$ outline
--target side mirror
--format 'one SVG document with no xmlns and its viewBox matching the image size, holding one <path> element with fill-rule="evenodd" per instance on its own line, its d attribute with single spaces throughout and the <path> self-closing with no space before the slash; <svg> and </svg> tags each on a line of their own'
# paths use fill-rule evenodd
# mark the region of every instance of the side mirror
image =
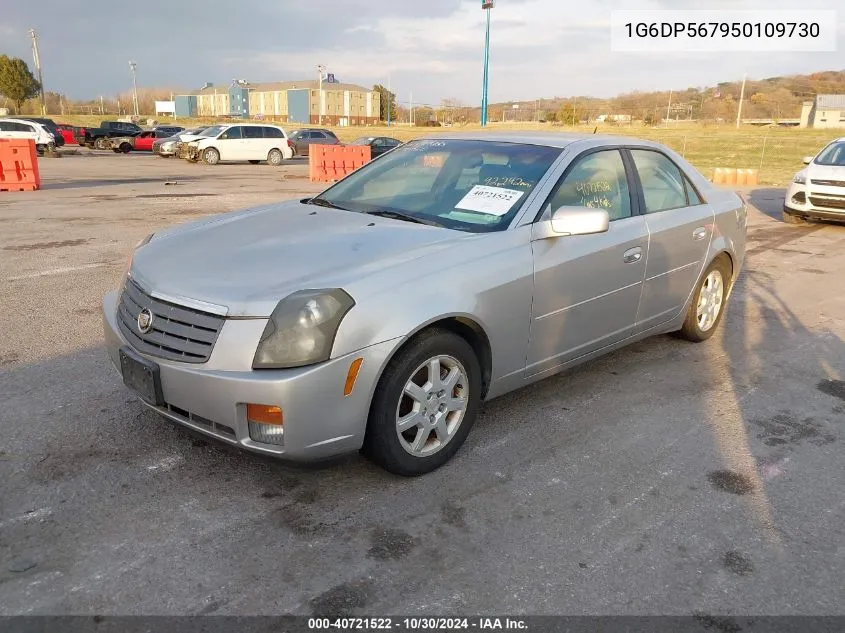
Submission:
<svg viewBox="0 0 845 633">
<path fill-rule="evenodd" d="M 803 164 L 808 165 L 811 163 L 814 157 L 810 156 L 805 156 L 803 159 Z"/>
<path fill-rule="evenodd" d="M 554 234 L 559 235 L 585 235 L 606 232 L 609 228 L 609 215 L 606 210 L 587 207 L 561 207 L 553 212 L 551 220 L 551 227 Z"/>
</svg>

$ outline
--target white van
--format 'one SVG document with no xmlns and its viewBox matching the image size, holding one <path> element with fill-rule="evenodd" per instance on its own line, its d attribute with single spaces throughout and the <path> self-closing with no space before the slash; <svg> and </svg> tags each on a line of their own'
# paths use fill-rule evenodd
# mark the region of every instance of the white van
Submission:
<svg viewBox="0 0 845 633">
<path fill-rule="evenodd" d="M 10 118 L 0 119 L 0 138 L 7 139 L 30 139 L 35 142 L 37 153 L 42 154 L 47 150 L 54 150 L 56 142 L 53 134 L 49 132 L 45 126 L 37 122 Z"/>
<path fill-rule="evenodd" d="M 284 130 L 280 126 L 249 124 L 215 125 L 205 130 L 202 138 L 189 143 L 187 156 L 189 160 L 201 160 L 207 164 L 213 165 L 223 161 L 247 161 L 254 163 L 265 161 L 272 165 L 279 165 L 284 160 L 292 158 L 294 150 Z"/>
</svg>

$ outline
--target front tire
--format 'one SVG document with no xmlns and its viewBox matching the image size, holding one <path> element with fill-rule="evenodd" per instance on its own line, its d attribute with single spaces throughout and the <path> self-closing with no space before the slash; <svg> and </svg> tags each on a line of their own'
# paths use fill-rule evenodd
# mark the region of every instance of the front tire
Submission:
<svg viewBox="0 0 845 633">
<path fill-rule="evenodd" d="M 404 476 L 418 476 L 432 471 L 443 465 L 457 452 L 469 433 L 476 417 L 481 399 L 481 369 L 477 356 L 467 341 L 458 335 L 444 330 L 434 329 L 422 332 L 393 358 L 384 371 L 374 394 L 362 451 L 376 463 L 392 473 Z"/>
<path fill-rule="evenodd" d="M 783 222 L 789 224 L 798 225 L 804 224 L 808 221 L 805 217 L 799 214 L 793 213 L 784 209 L 782 213 Z"/>
<path fill-rule="evenodd" d="M 284 157 L 281 151 L 277 149 L 272 149 L 268 154 L 267 160 L 268 164 L 275 166 L 281 165 L 284 159 Z"/>
<path fill-rule="evenodd" d="M 220 155 L 218 151 L 214 148 L 208 148 L 202 152 L 202 159 L 205 164 L 212 165 L 217 165 L 220 160 Z"/>
<path fill-rule="evenodd" d="M 126 143 L 124 143 L 119 147 L 119 151 L 125 154 L 128 154 L 131 150 L 132 148 L 130 144 Z"/>
<path fill-rule="evenodd" d="M 99 150 L 103 150 L 108 149 L 108 140 L 104 137 L 99 137 L 94 140 L 93 145 L 95 149 Z"/>
<path fill-rule="evenodd" d="M 693 342 L 701 342 L 710 338 L 714 333 L 722 319 L 729 289 L 731 282 L 731 268 L 728 262 L 723 258 L 718 258 L 710 264 L 697 286 L 684 323 L 679 333 L 681 337 Z"/>
</svg>

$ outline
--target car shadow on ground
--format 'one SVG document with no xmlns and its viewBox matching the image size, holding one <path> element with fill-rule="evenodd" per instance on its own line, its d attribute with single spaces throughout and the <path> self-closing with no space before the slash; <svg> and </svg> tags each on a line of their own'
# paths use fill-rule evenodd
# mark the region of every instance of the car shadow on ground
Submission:
<svg viewBox="0 0 845 633">
<path fill-rule="evenodd" d="M 786 190 L 785 188 L 758 188 L 742 195 L 742 197 L 759 211 L 772 218 L 782 221 L 782 213 Z"/>
</svg>

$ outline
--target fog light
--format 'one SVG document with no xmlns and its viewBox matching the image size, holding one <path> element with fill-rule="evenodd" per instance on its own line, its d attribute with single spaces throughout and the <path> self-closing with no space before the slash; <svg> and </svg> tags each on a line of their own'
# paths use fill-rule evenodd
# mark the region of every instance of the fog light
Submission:
<svg viewBox="0 0 845 633">
<path fill-rule="evenodd" d="M 792 198 L 792 202 L 799 204 L 806 204 L 806 195 L 804 191 L 799 191 L 794 194 Z"/>
<path fill-rule="evenodd" d="M 247 406 L 247 416 L 249 436 L 253 440 L 259 442 L 279 445 L 283 445 L 283 413 L 280 407 L 276 406 L 255 404 L 248 403 Z"/>
</svg>

